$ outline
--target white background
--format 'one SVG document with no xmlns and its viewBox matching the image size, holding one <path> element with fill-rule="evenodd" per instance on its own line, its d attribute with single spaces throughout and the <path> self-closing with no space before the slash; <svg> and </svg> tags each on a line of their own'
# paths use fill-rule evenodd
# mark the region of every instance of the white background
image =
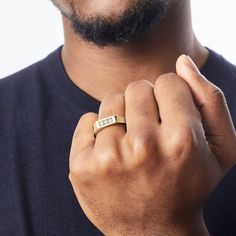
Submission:
<svg viewBox="0 0 236 236">
<path fill-rule="evenodd" d="M 0 19 L 0 78 L 4 77 L 25 67 L 39 60 L 55 49 L 63 43 L 63 34 L 61 18 L 59 13 L 49 0 L 1 0 Z M 193 23 L 195 31 L 198 37 L 203 44 L 213 49 L 222 54 L 236 65 L 236 0 L 192 0 Z"/>
</svg>

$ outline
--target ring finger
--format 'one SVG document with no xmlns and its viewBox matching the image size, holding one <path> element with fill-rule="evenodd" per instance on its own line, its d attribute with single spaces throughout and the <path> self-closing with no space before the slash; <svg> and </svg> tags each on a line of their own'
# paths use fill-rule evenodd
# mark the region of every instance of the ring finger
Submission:
<svg viewBox="0 0 236 236">
<path fill-rule="evenodd" d="M 112 116 L 117 116 L 124 117 L 125 115 L 125 104 L 124 95 L 121 93 L 115 93 L 113 94 L 109 94 L 104 97 L 100 106 L 98 118 L 100 120 Z M 126 131 L 126 129 L 125 125 L 121 124 L 116 124 L 104 128 L 97 133 L 96 140 L 96 145 L 104 144 L 109 145 L 107 144 L 111 142 L 113 143 L 117 143 L 124 135 Z"/>
</svg>

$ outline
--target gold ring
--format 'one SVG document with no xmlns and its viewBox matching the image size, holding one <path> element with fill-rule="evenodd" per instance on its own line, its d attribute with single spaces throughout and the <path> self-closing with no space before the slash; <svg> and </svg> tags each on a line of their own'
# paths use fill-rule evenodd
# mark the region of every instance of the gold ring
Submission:
<svg viewBox="0 0 236 236">
<path fill-rule="evenodd" d="M 110 126 L 120 124 L 126 124 L 126 120 L 125 117 L 123 117 L 116 115 L 112 115 L 114 116 L 107 117 L 103 119 L 99 120 L 94 123 L 94 136 L 96 139 L 97 134 L 103 129 Z"/>
</svg>

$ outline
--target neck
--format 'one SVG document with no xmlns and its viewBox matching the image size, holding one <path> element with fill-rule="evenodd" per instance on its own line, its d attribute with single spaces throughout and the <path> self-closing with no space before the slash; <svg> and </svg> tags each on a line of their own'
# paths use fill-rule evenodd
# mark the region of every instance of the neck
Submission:
<svg viewBox="0 0 236 236">
<path fill-rule="evenodd" d="M 170 8 L 166 18 L 160 27 L 157 33 L 153 33 L 137 40 L 134 40 L 124 45 L 116 47 L 109 47 L 101 48 L 84 41 L 74 34 L 68 19 L 63 17 L 65 36 L 65 43 L 62 52 L 62 60 L 69 77 L 77 86 L 96 99 L 101 101 L 104 96 L 108 93 L 123 92 L 127 86 L 131 81 L 145 79 L 153 83 L 159 75 L 169 72 L 175 72 L 175 64 L 177 57 L 181 54 L 186 54 L 191 56 L 200 68 L 205 62 L 208 54 L 206 49 L 200 45 L 194 34 L 192 29 L 190 3 L 187 1 L 180 1 L 175 5 Z"/>
</svg>

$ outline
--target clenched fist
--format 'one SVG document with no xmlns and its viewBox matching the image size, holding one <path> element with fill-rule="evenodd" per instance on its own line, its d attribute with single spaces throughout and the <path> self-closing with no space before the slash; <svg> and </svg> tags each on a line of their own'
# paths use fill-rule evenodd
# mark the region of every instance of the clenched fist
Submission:
<svg viewBox="0 0 236 236">
<path fill-rule="evenodd" d="M 236 161 L 236 136 L 224 97 L 221 91 L 202 76 L 189 57 L 181 56 L 177 62 L 177 74 L 171 73 L 160 76 L 154 86 L 146 81 L 140 81 L 132 82 L 127 88 L 124 94 L 115 94 L 107 95 L 102 101 L 98 115 L 93 113 L 85 114 L 80 120 L 74 134 L 72 144 L 70 156 L 70 173 L 69 177 L 78 200 L 83 210 L 92 223 L 100 229 L 105 235 L 176 235 L 208 235 L 202 216 L 202 207 L 208 195 L 220 180 Z M 95 121 L 113 115 L 118 115 L 126 118 L 126 126 L 121 124 L 108 127 L 99 132 L 95 139 L 93 133 L 93 125 Z"/>
</svg>

